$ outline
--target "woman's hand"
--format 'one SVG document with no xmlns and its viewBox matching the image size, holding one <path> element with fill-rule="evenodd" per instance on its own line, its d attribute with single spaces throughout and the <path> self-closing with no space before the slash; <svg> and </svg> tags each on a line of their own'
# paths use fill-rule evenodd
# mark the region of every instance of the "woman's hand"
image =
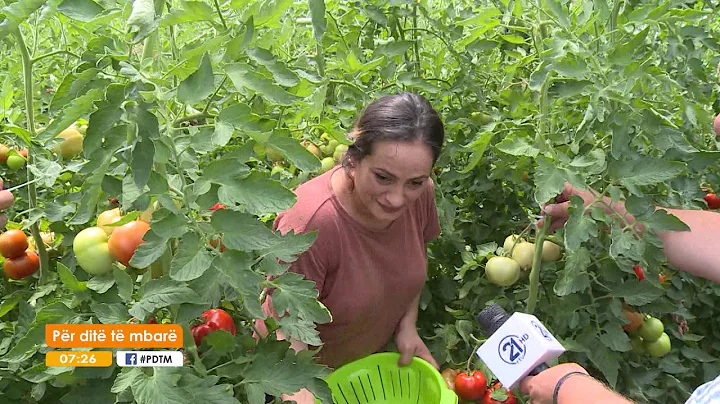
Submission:
<svg viewBox="0 0 720 404">
<path fill-rule="evenodd" d="M 298 404 L 315 404 L 316 400 L 314 396 L 311 392 L 306 389 L 302 389 L 296 393 L 289 395 L 282 395 L 282 399 L 285 401 L 294 401 Z"/>
<path fill-rule="evenodd" d="M 439 366 L 432 356 L 429 350 L 420 337 L 415 327 L 405 326 L 400 326 L 396 334 L 396 346 L 401 356 L 398 362 L 398 366 L 405 366 L 410 364 L 414 356 L 416 356 L 428 362 L 437 369 L 439 370 Z"/>
<path fill-rule="evenodd" d="M 0 178 L 0 210 L 4 210 L 9 208 L 14 202 L 14 198 L 11 192 L 6 190 L 2 190 L 3 188 L 3 182 Z M 0 213 L 0 228 L 4 228 L 7 221 L 7 217 L 4 213 Z"/>
</svg>

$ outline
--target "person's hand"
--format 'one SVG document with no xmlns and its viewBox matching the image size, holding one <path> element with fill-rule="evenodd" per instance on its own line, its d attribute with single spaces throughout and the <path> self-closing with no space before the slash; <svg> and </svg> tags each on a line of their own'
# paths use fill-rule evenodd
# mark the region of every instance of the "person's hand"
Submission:
<svg viewBox="0 0 720 404">
<path fill-rule="evenodd" d="M 410 364 L 414 356 L 416 356 L 426 361 L 439 370 L 439 366 L 435 360 L 427 347 L 419 335 L 416 328 L 407 326 L 409 327 L 400 327 L 397 332 L 395 341 L 397 349 L 401 356 L 398 362 L 398 366 L 406 366 Z"/>
<path fill-rule="evenodd" d="M 551 367 L 535 376 L 529 376 L 523 379 L 520 383 L 520 387 L 522 392 L 530 397 L 533 404 L 552 404 L 555 386 L 562 377 L 569 373 L 578 371 L 587 374 L 587 370 L 575 363 L 566 363 Z"/>
<path fill-rule="evenodd" d="M 551 221 L 548 233 L 551 233 L 558 228 L 562 227 L 569 218 L 569 214 L 570 196 L 575 195 L 580 196 L 583 200 L 585 208 L 597 200 L 591 191 L 578 189 L 566 182 L 563 190 L 555 199 L 555 203 L 544 205 L 542 210 L 549 216 Z M 543 226 L 544 218 L 538 221 L 537 226 L 539 227 Z"/>
<path fill-rule="evenodd" d="M 14 198 L 11 192 L 6 190 L 2 190 L 3 186 L 3 181 L 4 180 L 0 179 L 0 210 L 4 210 L 9 208 L 14 202 Z M 7 217 L 5 213 L 0 213 L 0 228 L 4 228 L 7 221 Z"/>
<path fill-rule="evenodd" d="M 282 395 L 282 399 L 285 401 L 294 401 L 298 404 L 315 404 L 316 400 L 314 396 L 311 392 L 306 389 L 302 389 L 296 393 L 289 395 Z"/>
</svg>

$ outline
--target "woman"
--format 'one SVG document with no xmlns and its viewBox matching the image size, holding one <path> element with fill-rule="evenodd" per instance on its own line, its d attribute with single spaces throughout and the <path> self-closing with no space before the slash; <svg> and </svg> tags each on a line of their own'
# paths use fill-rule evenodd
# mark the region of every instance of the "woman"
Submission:
<svg viewBox="0 0 720 404">
<path fill-rule="evenodd" d="M 296 190 L 297 200 L 293 207 L 279 214 L 274 224 L 275 229 L 284 234 L 291 230 L 298 234 L 317 230 L 317 237 L 312 246 L 291 265 L 290 271 L 298 273 L 315 282 L 320 301 L 329 309 L 333 317 L 332 323 L 317 325 L 323 345 L 318 355 L 319 362 L 333 368 L 382 350 L 393 338 L 401 357 L 399 365 L 408 365 L 415 355 L 426 360 L 437 368 L 437 364 L 418 334 L 416 326 L 419 301 L 427 273 L 426 244 L 439 235 L 440 231 L 434 200 L 434 185 L 429 175 L 440 153 L 444 139 L 444 128 L 441 120 L 428 101 L 419 95 L 404 93 L 380 98 L 369 105 L 356 123 L 351 135 L 354 142 L 347 150 L 341 165 L 305 183 Z M 298 403 L 313 402 L 310 394 L 304 391 L 286 399 L 296 399 Z M 265 304 L 266 314 L 275 316 L 270 296 Z M 291 341 L 295 350 L 309 349 L 306 345 L 298 341 Z M 257 325 L 261 332 L 267 332 L 260 320 Z"/>
</svg>

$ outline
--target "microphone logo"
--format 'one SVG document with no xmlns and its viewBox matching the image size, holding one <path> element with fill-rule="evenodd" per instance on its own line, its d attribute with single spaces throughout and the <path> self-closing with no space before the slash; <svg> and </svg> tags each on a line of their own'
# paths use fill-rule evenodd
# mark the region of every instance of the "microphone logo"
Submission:
<svg viewBox="0 0 720 404">
<path fill-rule="evenodd" d="M 527 351 L 525 343 L 529 338 L 529 334 L 523 334 L 522 336 L 510 335 L 505 336 L 500 342 L 498 346 L 498 354 L 502 361 L 508 364 L 513 365 L 517 364 L 523 360 Z"/>
</svg>

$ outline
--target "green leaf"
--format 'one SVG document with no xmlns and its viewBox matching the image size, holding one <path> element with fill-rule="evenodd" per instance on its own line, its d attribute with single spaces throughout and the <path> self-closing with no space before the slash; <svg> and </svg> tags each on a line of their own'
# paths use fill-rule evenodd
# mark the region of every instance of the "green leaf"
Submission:
<svg viewBox="0 0 720 404">
<path fill-rule="evenodd" d="M 107 379 L 105 380 L 97 380 L 90 383 L 82 384 L 72 387 L 72 389 L 60 399 L 62 404 L 90 404 L 94 402 L 97 403 L 110 403 L 115 401 L 116 399 L 115 395 L 111 392 L 112 380 Z"/>
<path fill-rule="evenodd" d="M 92 277 L 87 283 L 87 288 L 96 292 L 99 294 L 103 294 L 108 291 L 111 287 L 115 285 L 116 281 L 115 277 L 111 274 L 104 275 L 97 275 Z"/>
<path fill-rule="evenodd" d="M 305 279 L 299 274 L 288 272 L 274 279 L 271 283 L 275 289 L 273 293 L 273 304 L 279 314 L 285 313 L 287 311 L 291 317 L 297 316 L 305 320 L 321 324 L 330 322 L 332 318 L 330 313 L 325 306 L 317 300 L 318 294 L 319 293 L 315 286 L 314 282 Z"/>
<path fill-rule="evenodd" d="M 45 324 L 70 324 L 76 322 L 80 314 L 75 312 L 64 304 L 60 302 L 55 302 L 43 307 L 38 311 L 27 332 L 24 332 L 22 337 L 5 356 L 0 357 L 0 360 L 11 363 L 20 363 L 25 361 L 34 355 L 41 347 L 45 345 Z"/>
<path fill-rule="evenodd" d="M 254 318 L 264 318 L 259 298 L 265 278 L 251 269 L 253 259 L 245 253 L 236 251 L 226 251 L 214 259 L 213 266 L 228 279 L 228 284 L 238 292 L 242 297 L 242 301 L 245 307 Z"/>
<path fill-rule="evenodd" d="M 182 8 L 174 8 L 162 18 L 161 27 L 164 27 L 191 22 L 206 21 L 214 21 L 216 14 L 212 7 L 207 3 L 199 1 L 184 1 L 182 4 Z"/>
<path fill-rule="evenodd" d="M 607 325 L 603 328 L 603 333 L 600 334 L 600 341 L 607 347 L 614 351 L 627 352 L 632 349 L 628 335 L 619 327 L 616 324 L 612 323 Z"/>
<path fill-rule="evenodd" d="M 557 295 L 562 297 L 573 293 L 584 292 L 590 285 L 590 279 L 587 270 L 591 262 L 590 252 L 584 247 L 572 249 L 568 248 L 566 254 L 566 263 L 564 269 L 559 272 L 557 281 L 554 286 L 554 290 Z"/>
<path fill-rule="evenodd" d="M 212 143 L 215 147 L 224 147 L 229 141 L 234 133 L 233 127 L 228 123 L 221 121 L 216 121 L 214 131 L 211 139 Z"/>
<path fill-rule="evenodd" d="M 618 374 L 620 367 L 617 354 L 615 354 L 603 345 L 595 343 L 590 346 L 588 346 L 586 352 L 590 360 L 603 374 L 611 386 L 616 386 Z"/>
<path fill-rule="evenodd" d="M 232 106 L 224 109 L 219 113 L 219 121 L 227 123 L 238 129 L 246 131 L 263 133 L 272 131 L 275 127 L 276 121 L 254 114 L 252 112 L 248 106 L 243 104 L 236 104 Z"/>
<path fill-rule="evenodd" d="M 300 319 L 294 319 L 287 317 L 283 317 L 278 322 L 278 324 L 286 335 L 292 338 L 314 346 L 321 346 L 322 342 L 319 336 L 319 332 L 314 323 Z"/>
<path fill-rule="evenodd" d="M 633 61 L 635 54 L 641 49 L 642 49 L 649 31 L 650 27 L 647 26 L 626 43 L 620 45 L 610 54 L 608 58 L 610 62 L 620 65 L 626 65 Z"/>
<path fill-rule="evenodd" d="M 80 96 L 84 94 L 91 88 L 98 88 L 98 84 L 105 84 L 105 88 L 108 84 L 102 80 L 97 79 L 99 70 L 94 68 L 90 68 L 76 74 L 72 73 L 68 73 L 63 79 L 62 83 L 58 86 L 54 94 L 49 108 L 51 112 L 55 113 Z"/>
<path fill-rule="evenodd" d="M 690 227 L 676 216 L 670 214 L 664 209 L 653 211 L 653 214 L 646 220 L 642 221 L 646 226 L 656 232 L 671 231 L 690 231 Z"/>
<path fill-rule="evenodd" d="M 653 286 L 650 282 L 625 282 L 614 287 L 611 296 L 624 299 L 626 303 L 632 306 L 640 306 L 651 303 L 663 295 L 664 291 L 661 287 Z"/>
<path fill-rule="evenodd" d="M 143 321 L 158 309 L 174 304 L 189 303 L 202 303 L 200 296 L 183 282 L 176 281 L 163 277 L 148 282 L 141 287 L 138 294 L 142 298 L 130 309 L 129 313 L 135 317 Z"/>
<path fill-rule="evenodd" d="M 188 394 L 182 388 L 177 388 L 177 384 L 181 377 L 180 372 L 182 368 L 168 367 L 154 367 L 151 375 L 143 373 L 135 377 L 134 382 L 131 387 L 134 397 L 138 404 L 196 404 L 192 400 L 192 396 Z"/>
<path fill-rule="evenodd" d="M 153 213 L 153 218 L 151 222 L 151 230 L 162 239 L 179 238 L 183 236 L 188 230 L 187 217 L 183 214 L 175 214 L 164 208 Z"/>
<path fill-rule="evenodd" d="M 253 60 L 268 69 L 273 75 L 273 77 L 277 83 L 283 86 L 290 87 L 297 85 L 300 78 L 283 63 L 277 59 L 276 55 L 265 49 L 256 47 L 246 50 L 247 55 Z"/>
<path fill-rule="evenodd" d="M 93 20 L 96 16 L 104 11 L 104 8 L 92 0 L 63 0 L 61 4 L 58 7 L 58 11 L 71 18 L 87 22 Z"/>
<path fill-rule="evenodd" d="M 309 7 L 310 9 L 314 35 L 318 43 L 322 43 L 322 38 L 326 30 L 326 21 L 325 17 L 326 9 L 325 0 L 309 0 Z"/>
<path fill-rule="evenodd" d="M 511 138 L 509 137 L 504 139 L 499 143 L 496 146 L 497 149 L 505 153 L 515 156 L 521 156 L 536 157 L 539 153 L 540 150 L 536 147 L 528 143 L 527 139 L 517 136 Z"/>
<path fill-rule="evenodd" d="M 9 295 L 5 296 L 5 298 L 0 305 L 0 318 L 4 317 L 8 313 L 17 306 L 18 303 L 23 296 L 24 293 L 21 291 L 16 291 Z"/>
<path fill-rule="evenodd" d="M 223 238 L 223 243 L 230 249 L 250 252 L 256 250 L 269 249 L 273 248 L 281 243 L 281 239 L 269 228 L 254 217 L 248 214 L 229 210 L 218 210 L 213 213 L 211 221 L 214 229 L 220 233 L 224 233 Z"/>
<path fill-rule="evenodd" d="M 557 166 L 556 162 L 544 157 L 540 157 L 536 160 L 538 164 L 536 175 L 535 201 L 539 204 L 543 204 L 548 202 L 553 198 L 560 194 L 568 177 L 567 172 Z"/>
<path fill-rule="evenodd" d="M 0 10 L 0 16 L 4 16 L 4 20 L 0 20 L 0 40 L 13 33 L 18 26 L 24 22 L 34 13 L 46 3 L 46 0 L 23 0 L 12 3 Z"/>
<path fill-rule="evenodd" d="M 565 226 L 565 243 L 567 250 L 573 251 L 578 248 L 592 237 L 597 237 L 598 231 L 598 227 L 596 223 L 589 215 L 585 214 L 585 211 L 582 198 L 576 195 L 570 196 L 570 206 L 569 208 L 570 216 Z"/>
<path fill-rule="evenodd" d="M 189 232 L 183 237 L 178 248 L 178 253 L 173 257 L 170 269 L 170 277 L 175 280 L 180 281 L 189 281 L 198 278 L 210 267 L 211 261 L 211 257 L 205 246 L 201 244 L 198 235 L 193 232 Z"/>
<path fill-rule="evenodd" d="M 121 393 L 127 390 L 132 388 L 132 386 L 138 384 L 140 379 L 144 376 L 142 368 L 136 367 L 125 367 L 120 370 L 117 376 L 111 389 L 111 393 Z"/>
<path fill-rule="evenodd" d="M 159 258 L 161 257 L 166 250 L 167 246 L 168 238 L 164 238 L 157 235 L 151 227 L 151 230 L 147 232 L 143 238 L 145 242 L 140 245 L 130 260 L 130 265 L 136 268 L 145 268 L 149 266 Z"/>
<path fill-rule="evenodd" d="M 137 43 L 148 36 L 156 27 L 154 1 L 152 0 L 134 0 L 132 4 L 132 10 L 127 22 L 129 28 L 129 32 L 133 33 L 132 42 Z"/>
<path fill-rule="evenodd" d="M 45 142 L 56 137 L 57 135 L 93 109 L 93 103 L 102 99 L 103 88 L 93 88 L 85 94 L 74 99 L 65 105 L 58 119 L 49 124 L 46 128 L 38 137 L 41 142 Z M 83 147 L 86 157 L 89 152 L 86 145 L 88 136 L 92 136 L 93 134 L 88 126 L 88 133 L 83 140 Z M 91 141 L 91 148 L 93 137 L 90 137 Z"/>
<path fill-rule="evenodd" d="M 296 197 L 294 193 L 286 188 L 279 182 L 267 178 L 262 174 L 258 173 L 254 173 L 244 179 L 227 181 L 218 189 L 218 197 L 221 203 L 227 206 L 238 206 L 253 214 L 260 215 L 275 213 L 288 209 L 294 204 Z"/>
<path fill-rule="evenodd" d="M 276 104 L 288 106 L 301 99 L 300 98 L 288 92 L 281 87 L 259 74 L 246 65 L 236 64 L 232 64 L 225 68 L 226 73 L 238 90 L 241 91 L 245 88 L 254 92 L 266 98 Z"/>
<path fill-rule="evenodd" d="M 317 236 L 317 232 L 314 231 L 301 234 L 295 234 L 293 230 L 280 237 L 280 243 L 265 251 L 267 253 L 273 255 L 282 261 L 289 263 L 295 261 L 298 255 L 310 248 Z"/>
<path fill-rule="evenodd" d="M 97 318 L 102 324 L 122 324 L 128 321 L 130 317 L 125 304 L 119 303 L 92 303 L 90 307 Z"/>
<path fill-rule="evenodd" d="M 568 14 L 563 6 L 556 0 L 547 0 L 547 3 L 551 12 L 554 14 L 561 26 L 568 28 L 571 24 L 569 19 Z"/>
<path fill-rule="evenodd" d="M 116 266 L 113 269 L 118 291 L 118 296 L 125 302 L 129 302 L 132 300 L 132 296 L 134 283 L 130 276 L 123 270 Z"/>
<path fill-rule="evenodd" d="M 206 52 L 203 57 L 199 68 L 180 83 L 177 92 L 177 97 L 180 102 L 191 104 L 196 103 L 203 100 L 214 92 L 214 80 L 213 71 L 209 56 Z"/>
<path fill-rule="evenodd" d="M 79 282 L 73 273 L 61 262 L 57 262 L 57 271 L 60 279 L 63 284 L 70 290 L 74 292 L 83 292 L 88 290 L 87 286 L 87 282 Z"/>
<path fill-rule="evenodd" d="M 676 177 L 685 170 L 685 163 L 677 161 L 669 161 L 665 159 L 657 159 L 650 157 L 645 157 L 637 160 L 627 161 L 612 161 L 609 166 L 609 172 L 612 177 L 618 180 L 623 184 L 628 187 L 650 185 L 667 182 Z"/>
<path fill-rule="evenodd" d="M 287 158 L 301 170 L 306 171 L 316 171 L 321 167 L 320 160 L 313 154 L 304 147 L 296 140 L 292 138 L 287 130 L 275 130 L 267 141 L 267 143 L 277 149 L 281 154 Z"/>
<path fill-rule="evenodd" d="M 471 150 L 472 154 L 469 162 L 465 168 L 459 173 L 464 174 L 470 172 L 476 165 L 482 161 L 482 158 L 489 144 L 497 132 L 493 131 L 494 126 L 493 124 L 492 128 L 481 133 L 471 142 L 463 147 Z"/>
</svg>

